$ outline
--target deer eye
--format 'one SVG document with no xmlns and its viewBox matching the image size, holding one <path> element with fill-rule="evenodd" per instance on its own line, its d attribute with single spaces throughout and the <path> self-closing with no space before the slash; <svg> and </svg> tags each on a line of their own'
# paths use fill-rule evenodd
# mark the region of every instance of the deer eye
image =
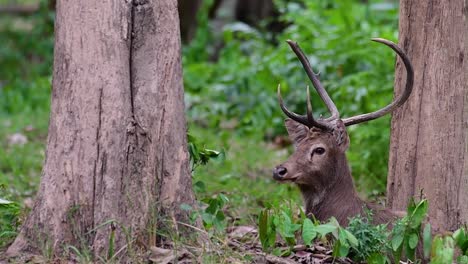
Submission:
<svg viewBox="0 0 468 264">
<path fill-rule="evenodd" d="M 319 148 L 314 149 L 313 154 L 316 154 L 321 155 L 325 153 L 325 149 L 321 147 L 317 147 Z"/>
</svg>

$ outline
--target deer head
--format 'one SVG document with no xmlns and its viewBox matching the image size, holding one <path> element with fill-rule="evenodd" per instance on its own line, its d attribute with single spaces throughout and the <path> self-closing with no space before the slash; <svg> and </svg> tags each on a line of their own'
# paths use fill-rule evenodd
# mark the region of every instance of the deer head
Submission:
<svg viewBox="0 0 468 264">
<path fill-rule="evenodd" d="M 339 222 L 347 222 L 348 214 L 358 213 L 362 208 L 362 201 L 357 197 L 345 153 L 349 145 L 349 138 L 346 130 L 347 126 L 357 124 L 378 118 L 393 111 L 405 103 L 412 91 L 413 81 L 413 70 L 410 61 L 404 52 L 394 43 L 384 39 L 377 38 L 372 40 L 386 45 L 393 49 L 401 58 L 407 71 L 405 91 L 387 106 L 377 111 L 342 119 L 337 108 L 320 82 L 317 75 L 313 71 L 306 57 L 296 42 L 286 41 L 298 57 L 317 92 L 331 113 L 331 117 L 315 119 L 312 112 L 312 106 L 310 101 L 309 86 L 306 91 L 307 99 L 307 108 L 306 115 L 299 115 L 288 110 L 283 102 L 280 91 L 280 86 L 278 86 L 278 98 L 281 109 L 288 118 L 285 122 L 288 133 L 295 147 L 295 151 L 287 161 L 274 168 L 273 175 L 274 179 L 281 182 L 294 182 L 299 186 L 306 204 L 306 212 L 315 214 L 318 219 L 333 216 L 343 219 Z M 334 212 L 326 206 L 341 207 L 341 211 Z"/>
</svg>

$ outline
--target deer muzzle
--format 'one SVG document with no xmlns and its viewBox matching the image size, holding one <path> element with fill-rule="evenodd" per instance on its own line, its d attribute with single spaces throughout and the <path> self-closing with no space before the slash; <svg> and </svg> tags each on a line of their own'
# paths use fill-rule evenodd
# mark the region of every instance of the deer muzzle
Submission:
<svg viewBox="0 0 468 264">
<path fill-rule="evenodd" d="M 294 181 L 295 179 L 288 176 L 288 172 L 287 168 L 282 165 L 278 165 L 280 166 L 275 167 L 273 171 L 273 179 L 280 181 L 285 181 L 289 180 Z"/>
</svg>

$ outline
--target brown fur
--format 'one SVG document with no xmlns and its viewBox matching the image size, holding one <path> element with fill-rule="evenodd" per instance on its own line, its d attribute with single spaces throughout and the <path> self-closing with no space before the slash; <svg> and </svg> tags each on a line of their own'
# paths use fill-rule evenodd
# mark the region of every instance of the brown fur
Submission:
<svg viewBox="0 0 468 264">
<path fill-rule="evenodd" d="M 340 119 L 335 122 L 335 129 L 331 131 L 324 131 L 314 128 L 309 128 L 288 118 L 285 123 L 289 135 L 295 146 L 295 151 L 287 161 L 276 167 L 273 177 L 280 181 L 291 181 L 297 184 L 302 194 L 307 215 L 312 214 L 320 221 L 325 221 L 334 216 L 342 226 L 346 226 L 350 218 L 359 215 L 364 215 L 365 208 L 371 209 L 373 213 L 373 220 L 375 224 L 390 223 L 397 218 L 397 213 L 376 205 L 361 200 L 357 194 L 348 164 L 345 153 L 349 145 L 349 139 L 344 126 Z M 285 168 L 288 172 L 280 178 L 277 172 L 280 167 Z M 325 151 L 319 154 L 317 148 L 321 148 Z"/>
</svg>

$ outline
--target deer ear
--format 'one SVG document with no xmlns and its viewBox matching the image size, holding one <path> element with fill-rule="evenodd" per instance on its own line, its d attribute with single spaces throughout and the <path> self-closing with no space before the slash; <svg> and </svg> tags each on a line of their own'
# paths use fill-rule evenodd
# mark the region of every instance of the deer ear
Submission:
<svg viewBox="0 0 468 264">
<path fill-rule="evenodd" d="M 344 124 L 341 120 L 337 120 L 334 122 L 336 122 L 334 127 L 333 134 L 339 147 L 340 151 L 344 152 L 348 149 L 350 140 L 349 139 L 346 128 Z"/>
<path fill-rule="evenodd" d="M 309 128 L 308 127 L 288 118 L 288 119 L 285 120 L 285 125 L 289 136 L 294 145 L 295 146 L 296 146 L 303 140 L 307 137 L 309 132 Z"/>
</svg>

